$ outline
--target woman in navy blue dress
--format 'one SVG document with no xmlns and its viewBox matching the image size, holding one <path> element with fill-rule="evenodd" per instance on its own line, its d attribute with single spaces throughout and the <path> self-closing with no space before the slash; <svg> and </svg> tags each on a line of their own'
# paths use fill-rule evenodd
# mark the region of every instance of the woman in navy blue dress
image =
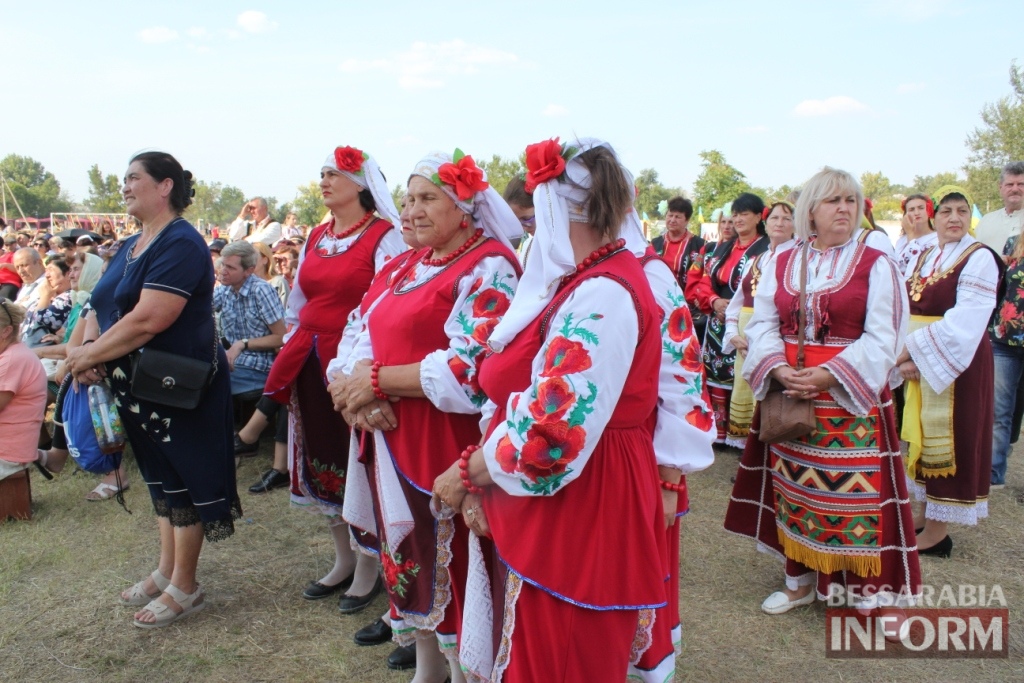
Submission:
<svg viewBox="0 0 1024 683">
<path fill-rule="evenodd" d="M 159 523 L 161 550 L 158 568 L 152 574 L 121 594 L 121 603 L 143 607 L 135 615 L 134 625 L 143 628 L 162 627 L 205 607 L 204 594 L 195 577 L 202 540 L 218 541 L 231 535 L 241 511 L 236 489 L 231 424 L 230 380 L 225 353 L 216 340 L 212 309 L 214 275 L 208 248 L 194 227 L 181 217 L 192 197 L 192 177 L 169 153 L 145 152 L 133 157 L 125 177 L 123 193 L 128 213 L 142 221 L 142 234 L 128 239 L 108 265 L 91 298 L 97 315 L 90 319 L 82 346 L 69 352 L 66 364 L 79 384 L 93 384 L 106 379 L 110 384 L 133 451 L 152 498 Z M 143 346 L 209 362 L 215 358 L 218 369 L 200 405 L 194 410 L 177 409 L 137 399 L 131 392 L 130 355 Z"/>
</svg>

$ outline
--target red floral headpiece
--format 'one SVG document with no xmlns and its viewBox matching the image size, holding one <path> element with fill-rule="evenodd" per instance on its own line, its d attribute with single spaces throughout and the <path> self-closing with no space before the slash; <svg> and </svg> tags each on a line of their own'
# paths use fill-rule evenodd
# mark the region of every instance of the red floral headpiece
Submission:
<svg viewBox="0 0 1024 683">
<path fill-rule="evenodd" d="M 433 175 L 432 180 L 437 186 L 448 185 L 454 188 L 456 195 L 460 201 L 471 201 L 475 193 L 488 189 L 489 185 L 485 179 L 483 171 L 477 167 L 472 157 L 466 154 L 460 149 L 456 148 L 453 155 L 453 162 L 441 164 L 437 172 Z"/>
<path fill-rule="evenodd" d="M 864 213 L 866 214 L 872 212 L 874 204 L 870 198 L 866 197 L 864 199 Z"/>
<path fill-rule="evenodd" d="M 362 164 L 369 157 L 359 149 L 349 146 L 337 147 L 334 152 L 334 157 L 337 167 L 340 171 L 344 171 L 355 174 L 362 174 Z"/>
<path fill-rule="evenodd" d="M 576 148 L 560 143 L 558 137 L 526 146 L 526 160 L 525 191 L 532 194 L 538 185 L 553 179 L 561 177 L 565 170 L 566 164 L 577 152 Z"/>
<path fill-rule="evenodd" d="M 926 214 L 929 219 L 933 219 L 935 214 L 933 197 L 925 197 L 926 207 Z M 902 213 L 906 214 L 906 205 L 909 199 L 910 198 L 904 198 L 901 203 L 901 209 Z M 913 197 L 918 199 L 921 197 Z"/>
</svg>

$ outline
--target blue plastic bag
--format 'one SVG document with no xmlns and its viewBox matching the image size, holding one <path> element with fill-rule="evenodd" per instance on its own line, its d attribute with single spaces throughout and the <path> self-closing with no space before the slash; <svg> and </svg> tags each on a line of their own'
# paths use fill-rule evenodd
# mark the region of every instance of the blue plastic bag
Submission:
<svg viewBox="0 0 1024 683">
<path fill-rule="evenodd" d="M 99 474 L 106 474 L 120 467 L 122 452 L 104 454 L 99 447 L 90 410 L 87 387 L 79 385 L 76 393 L 74 384 L 68 389 L 63 401 L 62 416 L 69 452 L 80 468 L 88 472 Z"/>
</svg>

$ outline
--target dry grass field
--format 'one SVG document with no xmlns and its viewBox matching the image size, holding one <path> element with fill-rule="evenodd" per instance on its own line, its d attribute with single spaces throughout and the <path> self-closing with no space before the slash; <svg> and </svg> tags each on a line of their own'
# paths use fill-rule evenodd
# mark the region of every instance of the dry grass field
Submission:
<svg viewBox="0 0 1024 683">
<path fill-rule="evenodd" d="M 210 605 L 203 613 L 162 630 L 144 631 L 131 626 L 132 609 L 116 604 L 117 593 L 153 569 L 157 547 L 154 518 L 146 494 L 133 468 L 127 497 L 132 516 L 112 502 L 86 503 L 82 497 L 95 484 L 90 475 L 65 473 L 50 483 L 34 475 L 35 519 L 0 525 L 0 681 L 90 681 L 113 683 L 145 681 L 337 681 L 397 682 L 411 680 L 410 672 L 389 672 L 382 662 L 391 647 L 361 648 L 352 644 L 351 634 L 385 609 L 383 597 L 361 615 L 340 617 L 333 599 L 310 604 L 298 595 L 306 582 L 325 573 L 333 551 L 324 523 L 310 514 L 289 509 L 285 491 L 253 496 L 244 491 L 269 461 L 269 442 L 259 457 L 244 461 L 239 471 L 245 516 L 232 540 L 204 547 L 200 568 Z M 751 542 L 724 532 L 722 522 L 737 458 L 725 451 L 711 469 L 690 479 L 693 512 L 683 520 L 682 604 L 685 646 L 676 680 L 737 682 L 930 681 L 1024 681 L 1024 544 L 1024 464 L 1012 460 L 1008 487 L 992 496 L 991 517 L 975 529 L 954 529 L 955 550 L 952 560 L 921 559 L 926 584 L 1001 584 L 1011 609 L 1011 657 L 1006 660 L 825 660 L 824 608 L 819 605 L 772 617 L 760 613 L 759 602 L 781 585 L 782 567 L 775 559 L 756 552 Z"/>
</svg>

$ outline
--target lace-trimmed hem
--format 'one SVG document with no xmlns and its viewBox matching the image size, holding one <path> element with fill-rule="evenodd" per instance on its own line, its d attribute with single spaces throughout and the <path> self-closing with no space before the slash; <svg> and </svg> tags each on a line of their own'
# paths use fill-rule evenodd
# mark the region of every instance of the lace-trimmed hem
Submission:
<svg viewBox="0 0 1024 683">
<path fill-rule="evenodd" d="M 202 524 L 205 539 L 211 542 L 216 542 L 227 538 L 234 534 L 234 520 L 240 519 L 242 515 L 240 501 L 236 496 L 230 504 L 230 518 L 205 522 L 200 517 L 197 510 L 194 506 L 183 508 L 171 508 L 165 499 L 154 500 L 154 509 L 157 516 L 168 519 L 173 527 L 185 527 Z"/>
</svg>

